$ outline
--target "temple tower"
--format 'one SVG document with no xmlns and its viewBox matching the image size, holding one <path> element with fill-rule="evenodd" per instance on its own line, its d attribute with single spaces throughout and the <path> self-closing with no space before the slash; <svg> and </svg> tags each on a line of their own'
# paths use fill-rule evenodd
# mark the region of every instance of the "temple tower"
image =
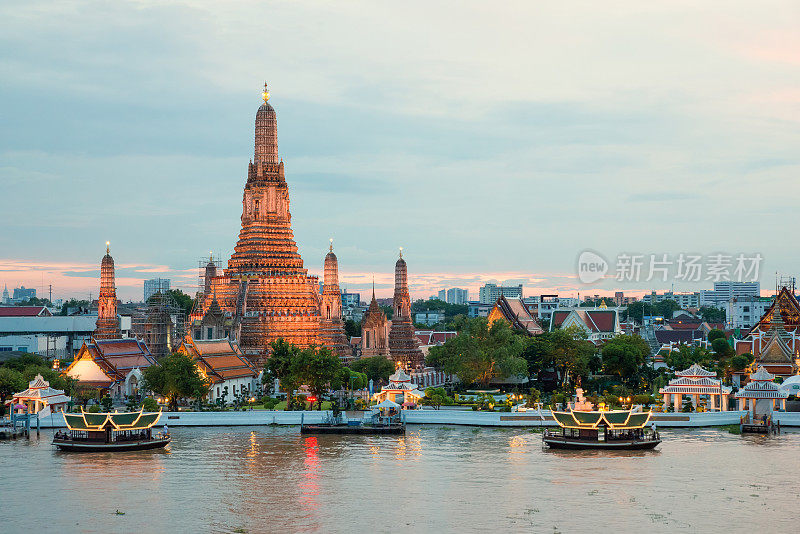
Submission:
<svg viewBox="0 0 800 534">
<path fill-rule="evenodd" d="M 378 304 L 375 296 L 374 283 L 373 283 L 372 300 L 362 319 L 361 353 L 361 357 L 384 356 L 389 356 L 388 343 L 389 327 L 387 318 L 385 314 Z"/>
<path fill-rule="evenodd" d="M 329 252 L 325 257 L 323 287 L 320 311 L 321 315 L 320 330 L 320 342 L 338 355 L 343 362 L 349 362 L 352 358 L 352 350 L 344 331 L 344 323 L 342 319 L 341 294 L 338 282 L 338 260 L 332 248 L 332 239 Z"/>
<path fill-rule="evenodd" d="M 212 278 L 211 286 L 204 296 L 204 310 L 208 310 L 215 295 L 222 311 L 232 317 L 232 339 L 238 341 L 244 353 L 259 364 L 268 355 L 270 343 L 279 338 L 304 348 L 319 343 L 320 313 L 320 299 L 317 277 L 308 275 L 294 239 L 289 208 L 289 194 L 284 172 L 284 165 L 277 153 L 277 122 L 274 108 L 268 103 L 269 95 L 266 85 L 262 94 L 263 102 L 256 114 L 255 125 L 254 160 L 249 164 L 242 204 L 241 228 L 236 246 L 223 274 Z"/>
<path fill-rule="evenodd" d="M 115 272 L 114 261 L 110 254 L 110 245 L 107 241 L 107 251 L 101 262 L 101 280 L 98 304 L 98 317 L 94 334 L 95 339 L 117 339 L 121 337 L 117 315 L 117 302 L 115 286 Z"/>
<path fill-rule="evenodd" d="M 406 263 L 402 256 L 402 247 L 395 268 L 395 282 L 393 302 L 394 311 L 389 336 L 389 350 L 391 359 L 398 365 L 408 370 L 424 367 L 424 357 L 420 349 L 411 317 L 410 302 L 410 296 L 408 288 L 407 269 Z"/>
</svg>

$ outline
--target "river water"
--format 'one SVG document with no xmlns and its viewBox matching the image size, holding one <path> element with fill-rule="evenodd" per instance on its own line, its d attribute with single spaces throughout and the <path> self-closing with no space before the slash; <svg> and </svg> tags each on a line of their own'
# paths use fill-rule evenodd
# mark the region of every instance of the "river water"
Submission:
<svg viewBox="0 0 800 534">
<path fill-rule="evenodd" d="M 57 452 L 51 445 L 52 431 L 42 431 L 40 439 L 0 443 L 0 532 L 249 532 L 473 532 L 489 530 L 500 532 L 795 532 L 800 514 L 800 431 L 771 438 L 733 435 L 717 429 L 662 430 L 664 441 L 656 451 L 599 453 L 544 451 L 540 435 L 529 430 L 436 426 L 410 426 L 406 436 L 301 436 L 297 427 L 172 428 L 173 441 L 168 450 L 109 454 Z"/>
</svg>

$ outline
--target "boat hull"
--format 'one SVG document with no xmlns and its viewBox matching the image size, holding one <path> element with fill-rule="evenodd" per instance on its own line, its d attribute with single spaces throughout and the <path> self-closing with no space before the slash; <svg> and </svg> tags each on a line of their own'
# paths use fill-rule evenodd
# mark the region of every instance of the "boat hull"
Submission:
<svg viewBox="0 0 800 534">
<path fill-rule="evenodd" d="M 301 434 L 337 434 L 360 435 L 401 435 L 405 434 L 405 425 L 384 425 L 380 426 L 362 425 L 357 426 L 343 425 L 322 425 L 305 425 L 301 427 Z"/>
<path fill-rule="evenodd" d="M 161 448 L 165 447 L 171 440 L 169 437 L 162 439 L 155 439 L 132 442 L 108 443 L 102 443 L 82 441 L 60 440 L 54 440 L 53 444 L 63 451 L 76 452 L 114 452 L 146 450 Z"/>
<path fill-rule="evenodd" d="M 607 442 L 603 441 L 592 441 L 566 438 L 562 437 L 552 437 L 544 436 L 543 443 L 554 449 L 585 450 L 643 450 L 652 449 L 662 442 L 660 439 L 650 440 L 616 440 Z"/>
</svg>

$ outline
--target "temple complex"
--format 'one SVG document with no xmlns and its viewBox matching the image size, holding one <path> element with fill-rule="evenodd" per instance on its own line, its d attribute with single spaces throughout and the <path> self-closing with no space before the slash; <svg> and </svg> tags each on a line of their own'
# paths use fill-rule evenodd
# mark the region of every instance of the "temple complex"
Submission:
<svg viewBox="0 0 800 534">
<path fill-rule="evenodd" d="M 415 334 L 415 329 L 411 317 L 411 305 L 407 275 L 407 266 L 400 249 L 400 258 L 396 261 L 395 272 L 395 282 L 393 302 L 394 311 L 388 341 L 390 358 L 399 366 L 407 370 L 422 368 L 424 364 L 424 357 L 419 347 L 419 342 Z"/>
<path fill-rule="evenodd" d="M 117 302 L 115 284 L 115 272 L 114 261 L 110 254 L 109 244 L 107 241 L 107 251 L 101 262 L 101 280 L 98 307 L 98 317 L 94 337 L 96 339 L 118 339 L 121 337 L 117 313 Z"/>
<path fill-rule="evenodd" d="M 320 340 L 322 344 L 338 355 L 343 362 L 349 362 L 352 358 L 352 350 L 344 331 L 344 323 L 342 319 L 342 306 L 341 293 L 338 281 L 338 260 L 333 250 L 332 239 L 329 252 L 325 257 L 324 268 L 323 287 L 320 310 L 321 317 L 320 324 Z"/>
<path fill-rule="evenodd" d="M 301 348 L 320 343 L 320 300 L 317 277 L 308 275 L 294 239 L 289 208 L 289 192 L 284 173 L 284 165 L 278 156 L 277 139 L 277 122 L 275 110 L 268 102 L 269 94 L 265 85 L 262 95 L 263 103 L 257 111 L 255 122 L 254 158 L 249 164 L 242 205 L 241 228 L 235 250 L 222 273 L 210 274 L 202 308 L 203 313 L 210 309 L 215 298 L 224 314 L 231 317 L 231 339 L 236 340 L 245 354 L 254 361 L 262 361 L 268 355 L 270 342 L 280 338 Z"/>
<path fill-rule="evenodd" d="M 754 356 L 754 360 L 750 367 L 741 372 L 734 373 L 734 384 L 739 384 L 741 380 L 762 366 L 768 373 L 785 378 L 797 374 L 800 367 L 800 343 L 798 327 L 800 323 L 800 305 L 792 293 L 785 286 L 779 292 L 774 302 L 771 306 L 743 340 L 735 340 L 734 345 L 737 354 L 749 353 Z"/>
<path fill-rule="evenodd" d="M 372 299 L 368 308 L 364 314 L 362 320 L 362 333 L 360 341 L 360 357 L 389 356 L 388 340 L 389 334 L 389 322 L 385 314 L 378 304 L 375 296 L 374 283 L 373 284 Z"/>
<path fill-rule="evenodd" d="M 543 333 L 543 330 L 536 318 L 532 316 L 521 299 L 508 297 L 501 295 L 487 316 L 487 320 L 490 326 L 495 321 L 500 320 L 505 322 L 515 329 L 527 335 L 532 336 Z"/>
</svg>

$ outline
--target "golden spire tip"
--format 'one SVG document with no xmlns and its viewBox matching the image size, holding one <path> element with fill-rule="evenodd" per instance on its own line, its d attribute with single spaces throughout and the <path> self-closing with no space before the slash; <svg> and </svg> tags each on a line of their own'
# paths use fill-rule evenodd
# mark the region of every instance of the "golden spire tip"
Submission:
<svg viewBox="0 0 800 534">
<path fill-rule="evenodd" d="M 265 80 L 264 87 L 262 93 L 262 98 L 265 104 L 266 104 L 269 99 L 270 95 L 267 85 L 266 81 Z"/>
<path fill-rule="evenodd" d="M 106 242 L 107 248 L 107 254 L 110 254 L 110 242 L 108 241 Z"/>
</svg>

